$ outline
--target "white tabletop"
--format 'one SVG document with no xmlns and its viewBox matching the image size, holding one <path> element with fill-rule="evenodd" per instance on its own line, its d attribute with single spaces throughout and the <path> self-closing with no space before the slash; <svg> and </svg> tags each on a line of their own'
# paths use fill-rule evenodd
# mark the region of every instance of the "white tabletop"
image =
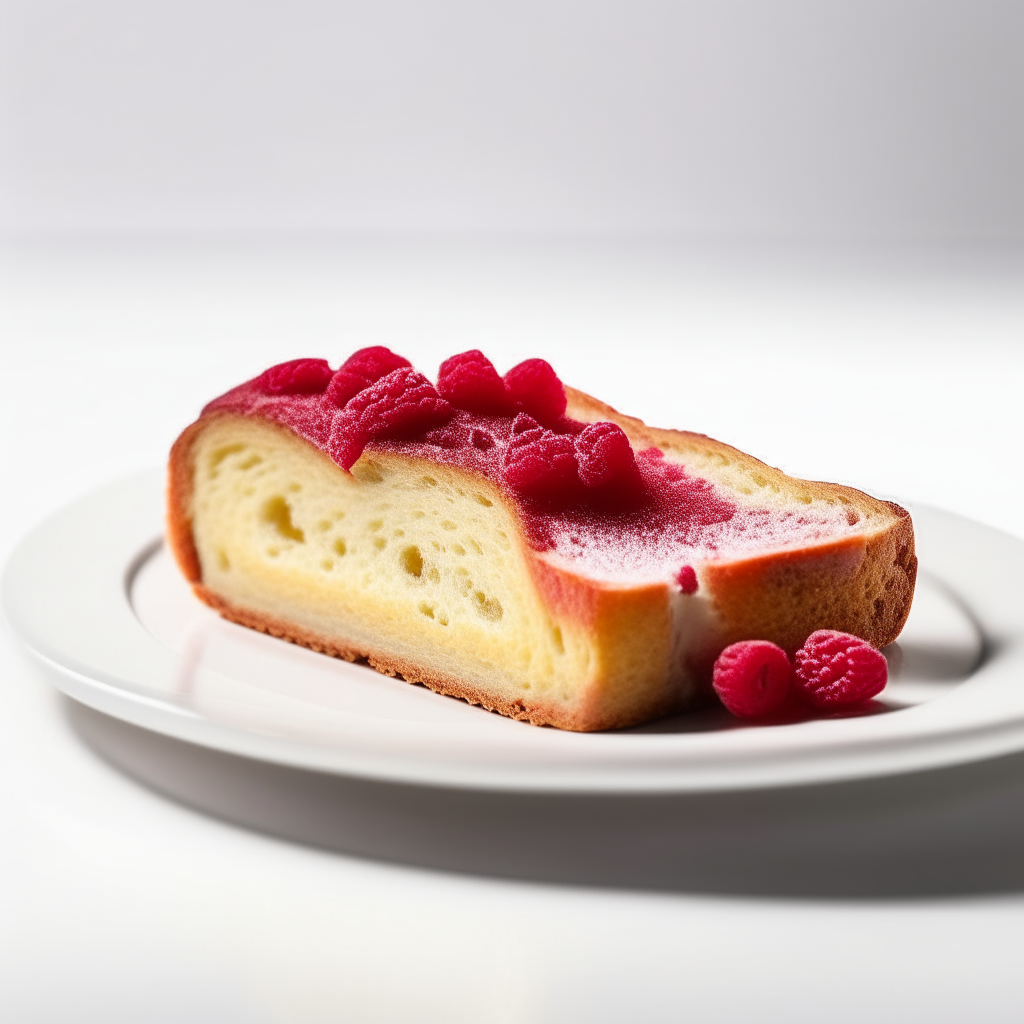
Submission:
<svg viewBox="0 0 1024 1024">
<path fill-rule="evenodd" d="M 75 708 L 45 687 L 4 623 L 0 666 L 0 1019 L 23 1021 L 675 1021 L 1018 1020 L 1024 904 L 1024 760 L 1012 759 L 936 776 L 807 793 L 627 804 L 494 799 L 302 776 L 178 746 Z M 161 461 L 173 438 L 208 398 L 272 362 L 308 353 L 336 360 L 363 344 L 390 344 L 431 374 L 446 354 L 481 346 L 500 367 L 542 353 L 568 381 L 656 424 L 704 430 L 799 475 L 849 482 L 883 495 L 938 504 L 1024 537 L 1024 476 L 1017 467 L 1024 330 L 1021 266 L 1004 257 L 847 257 L 704 254 L 648 245 L 292 244 L 8 245 L 0 285 L 2 471 L 0 558 L 38 519 L 99 483 Z M 155 793 L 139 776 L 191 803 L 278 834 L 238 826 Z"/>
</svg>

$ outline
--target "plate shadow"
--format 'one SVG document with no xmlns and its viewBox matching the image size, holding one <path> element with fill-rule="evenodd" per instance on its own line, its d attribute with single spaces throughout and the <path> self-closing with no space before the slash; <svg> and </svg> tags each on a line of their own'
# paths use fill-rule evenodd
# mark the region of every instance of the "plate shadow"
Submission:
<svg viewBox="0 0 1024 1024">
<path fill-rule="evenodd" d="M 506 794 L 392 784 L 289 768 L 224 753 L 150 732 L 62 698 L 66 716 L 77 735 L 101 757 L 161 794 L 218 818 L 298 843 L 372 859 L 437 870 L 552 884 L 670 892 L 820 899 L 905 899 L 1024 892 L 1024 753 L 959 767 L 859 782 L 736 793 L 659 796 L 598 796 Z"/>
</svg>

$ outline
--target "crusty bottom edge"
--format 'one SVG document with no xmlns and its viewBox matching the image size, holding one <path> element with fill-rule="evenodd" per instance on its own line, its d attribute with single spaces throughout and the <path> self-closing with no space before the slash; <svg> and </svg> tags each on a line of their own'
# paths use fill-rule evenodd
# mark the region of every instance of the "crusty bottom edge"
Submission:
<svg viewBox="0 0 1024 1024">
<path fill-rule="evenodd" d="M 671 706 L 622 719 L 602 719 L 586 712 L 586 706 L 571 708 L 544 701 L 508 700 L 464 681 L 383 652 L 343 642 L 262 613 L 233 605 L 198 582 L 192 587 L 197 597 L 227 620 L 323 654 L 350 662 L 363 661 L 384 675 L 401 678 L 414 685 L 422 685 L 439 694 L 455 698 L 497 714 L 537 726 L 551 726 L 568 731 L 587 732 L 629 727 L 684 709 Z"/>
</svg>

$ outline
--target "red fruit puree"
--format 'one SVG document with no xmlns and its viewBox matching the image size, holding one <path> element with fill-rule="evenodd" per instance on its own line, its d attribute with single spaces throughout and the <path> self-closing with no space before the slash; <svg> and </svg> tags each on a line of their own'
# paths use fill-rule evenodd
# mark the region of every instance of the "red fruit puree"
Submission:
<svg viewBox="0 0 1024 1024">
<path fill-rule="evenodd" d="M 263 417 L 284 424 L 348 470 L 364 451 L 392 451 L 477 472 L 505 491 L 518 505 L 530 544 L 601 579 L 623 582 L 673 581 L 685 595 L 699 590 L 698 575 L 691 564 L 852 533 L 842 508 L 798 512 L 738 504 L 712 482 L 693 475 L 653 447 L 634 452 L 622 428 L 610 422 L 586 424 L 567 418 L 565 388 L 549 364 L 539 359 L 526 360 L 500 377 L 488 359 L 476 350 L 449 358 L 441 367 L 437 387 L 389 349 L 376 347 L 357 351 L 333 375 L 324 359 L 302 359 L 279 365 L 211 402 L 203 412 L 226 411 Z"/>
</svg>

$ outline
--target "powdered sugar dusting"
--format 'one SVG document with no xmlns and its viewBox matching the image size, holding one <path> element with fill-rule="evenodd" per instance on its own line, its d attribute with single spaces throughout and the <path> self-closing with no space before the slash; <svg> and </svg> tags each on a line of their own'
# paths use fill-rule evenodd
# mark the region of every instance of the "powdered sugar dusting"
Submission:
<svg viewBox="0 0 1024 1024">
<path fill-rule="evenodd" d="M 800 547 L 855 532 L 847 523 L 841 510 L 836 517 L 739 508 L 725 521 L 700 523 L 687 518 L 680 508 L 665 507 L 655 500 L 652 505 L 632 513 L 584 521 L 570 514 L 559 517 L 545 517 L 542 529 L 537 531 L 557 560 L 583 567 L 590 576 L 612 582 L 638 582 L 677 578 L 681 566 L 725 559 L 789 547 Z"/>
</svg>

